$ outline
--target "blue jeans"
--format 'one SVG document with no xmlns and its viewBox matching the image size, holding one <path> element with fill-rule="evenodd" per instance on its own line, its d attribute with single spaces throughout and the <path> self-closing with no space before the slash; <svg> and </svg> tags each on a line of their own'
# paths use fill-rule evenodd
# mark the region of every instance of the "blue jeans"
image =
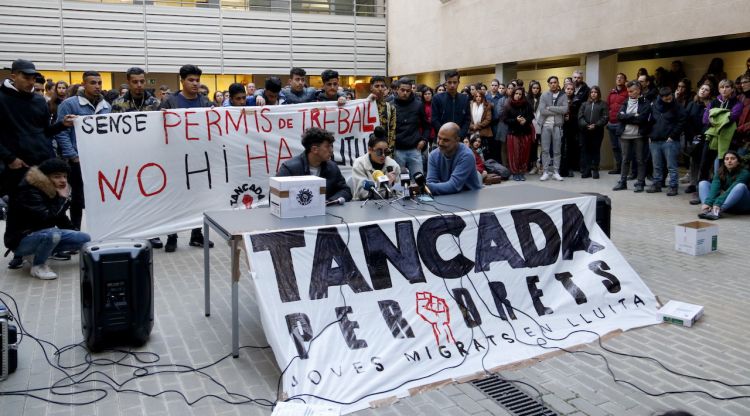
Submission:
<svg viewBox="0 0 750 416">
<path fill-rule="evenodd" d="M 407 150 L 396 149 L 394 153 L 394 160 L 399 164 L 402 169 L 407 168 L 412 180 L 417 172 L 424 173 L 423 166 L 422 152 L 416 148 Z"/>
<path fill-rule="evenodd" d="M 680 141 L 672 141 L 650 141 L 649 147 L 653 164 L 653 182 L 659 186 L 664 178 L 664 157 L 667 161 L 667 167 L 669 175 L 668 187 L 673 188 L 678 188 L 678 157 L 680 150 Z"/>
<path fill-rule="evenodd" d="M 721 211 L 724 211 L 737 214 L 745 214 L 750 213 L 750 191 L 745 184 L 736 184 L 729 193 L 721 207 Z M 703 204 L 710 192 L 711 182 L 707 181 L 701 181 L 698 186 L 699 197 Z"/>
<path fill-rule="evenodd" d="M 616 133 L 620 125 L 618 124 L 607 123 L 607 129 L 609 133 L 611 146 L 613 152 L 613 156 L 615 161 L 615 168 L 620 169 L 622 162 L 622 152 L 620 144 L 620 135 Z"/>
<path fill-rule="evenodd" d="M 78 231 L 55 228 L 48 228 L 33 232 L 22 239 L 18 246 L 14 252 L 14 256 L 25 256 L 34 255 L 33 265 L 35 266 L 44 264 L 53 252 L 63 251 L 78 250 L 86 243 L 90 241 L 90 237 L 88 234 Z"/>
</svg>

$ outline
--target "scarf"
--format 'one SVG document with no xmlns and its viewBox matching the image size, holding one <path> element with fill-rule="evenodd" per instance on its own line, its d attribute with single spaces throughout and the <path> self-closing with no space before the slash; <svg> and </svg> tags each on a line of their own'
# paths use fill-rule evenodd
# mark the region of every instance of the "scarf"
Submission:
<svg viewBox="0 0 750 416">
<path fill-rule="evenodd" d="M 472 120 L 475 125 L 479 125 L 481 123 L 484 111 L 484 104 L 477 104 L 476 102 L 472 102 L 471 107 L 472 105 Z"/>
</svg>

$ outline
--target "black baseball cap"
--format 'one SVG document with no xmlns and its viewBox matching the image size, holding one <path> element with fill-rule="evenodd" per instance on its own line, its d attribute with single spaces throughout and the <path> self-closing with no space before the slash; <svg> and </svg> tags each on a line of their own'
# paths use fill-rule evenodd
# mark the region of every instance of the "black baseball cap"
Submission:
<svg viewBox="0 0 750 416">
<path fill-rule="evenodd" d="M 21 72 L 30 75 L 34 75 L 39 74 L 34 65 L 31 61 L 20 59 L 18 59 L 12 62 L 11 72 Z"/>
</svg>

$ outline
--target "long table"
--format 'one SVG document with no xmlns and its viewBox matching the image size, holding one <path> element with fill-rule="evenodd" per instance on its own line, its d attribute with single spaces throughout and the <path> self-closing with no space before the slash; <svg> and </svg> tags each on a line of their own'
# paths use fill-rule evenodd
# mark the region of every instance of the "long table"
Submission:
<svg viewBox="0 0 750 416">
<path fill-rule="evenodd" d="M 281 219 L 271 214 L 269 208 L 259 208 L 248 210 L 231 210 L 209 211 L 204 213 L 203 231 L 205 240 L 209 240 L 211 228 L 230 246 L 231 269 L 232 353 L 236 359 L 239 355 L 239 332 L 238 304 L 240 272 L 239 262 L 243 234 L 262 231 L 278 231 L 331 226 L 340 224 L 342 219 L 349 224 L 370 221 L 378 218 L 399 219 L 410 219 L 411 215 L 404 212 L 404 208 L 420 208 L 419 203 L 411 200 L 400 200 L 387 203 L 380 201 L 370 201 L 366 203 L 354 201 L 338 206 L 327 206 L 327 213 L 332 215 L 287 219 Z M 436 196 L 434 201 L 429 204 L 435 204 L 445 211 L 478 210 L 581 197 L 581 194 L 531 185 L 521 184 L 488 187 L 475 191 L 468 191 L 452 195 Z M 208 245 L 204 245 L 204 282 L 205 316 L 210 316 L 210 253 Z"/>
</svg>

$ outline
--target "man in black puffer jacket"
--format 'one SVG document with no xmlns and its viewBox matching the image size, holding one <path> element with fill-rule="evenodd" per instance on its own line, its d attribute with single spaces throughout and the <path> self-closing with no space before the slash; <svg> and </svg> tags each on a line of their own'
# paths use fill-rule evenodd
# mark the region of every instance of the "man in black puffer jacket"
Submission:
<svg viewBox="0 0 750 416">
<path fill-rule="evenodd" d="M 686 121 L 686 112 L 684 108 L 676 103 L 670 87 L 664 87 L 659 90 L 659 97 L 653 104 L 652 112 L 654 123 L 649 136 L 649 147 L 653 164 L 653 184 L 645 191 L 649 193 L 661 192 L 662 181 L 664 177 L 664 159 L 666 158 L 669 175 L 669 187 L 668 196 L 674 196 L 678 194 L 678 157 L 681 150 L 680 137 Z"/>
<path fill-rule="evenodd" d="M 414 81 L 407 78 L 398 79 L 397 95 L 393 102 L 396 113 L 396 133 L 394 159 L 402 169 L 407 168 L 412 179 L 417 172 L 424 173 L 422 152 L 427 146 L 427 140 L 422 137 L 421 131 L 427 131 L 429 127 L 424 110 L 424 104 L 415 98 L 412 87 Z"/>
<path fill-rule="evenodd" d="M 70 189 L 67 182 L 67 176 L 70 171 L 69 165 L 61 159 L 49 159 L 39 165 L 30 168 L 9 201 L 8 220 L 4 237 L 4 244 L 18 256 L 22 256 L 31 262 L 31 276 L 44 280 L 56 279 L 57 275 L 46 263 L 53 252 L 78 250 L 91 239 L 88 234 L 73 229 L 73 225 L 66 215 L 70 202 Z"/>
</svg>

